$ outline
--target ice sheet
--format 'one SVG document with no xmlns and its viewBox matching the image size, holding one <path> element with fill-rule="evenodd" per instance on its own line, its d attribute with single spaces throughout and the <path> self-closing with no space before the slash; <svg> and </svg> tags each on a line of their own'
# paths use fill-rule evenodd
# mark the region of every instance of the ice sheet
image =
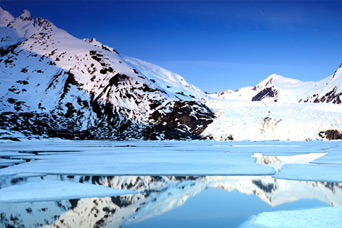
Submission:
<svg viewBox="0 0 342 228">
<path fill-rule="evenodd" d="M 56 200 L 73 199 L 85 198 L 102 197 L 123 195 L 130 194 L 135 194 L 136 192 L 128 190 L 120 190 L 114 189 L 104 186 L 95 185 L 89 184 L 83 184 L 71 182 L 59 181 L 35 181 L 37 182 L 32 182 L 0 189 L 0 203 L 10 203 L 25 202 L 48 201 Z"/>
<path fill-rule="evenodd" d="M 134 149 L 123 152 L 118 151 L 106 152 L 84 152 L 79 154 L 57 155 L 46 156 L 41 160 L 37 160 L 0 170 L 0 175 L 10 174 L 27 173 L 64 174 L 103 175 L 192 175 L 196 176 L 207 175 L 271 175 L 275 173 L 273 168 L 254 163 L 256 159 L 249 155 L 239 154 L 215 153 L 202 153 L 191 151 L 181 151 L 165 150 L 158 153 L 148 150 L 136 152 Z"/>
<path fill-rule="evenodd" d="M 314 181 L 331 182 L 342 183 L 342 165 L 328 165 L 306 164 L 286 164 L 278 171 L 280 172 L 276 174 L 272 177 L 279 179 L 299 180 Z"/>
<path fill-rule="evenodd" d="M 342 165 L 342 151 L 337 151 L 339 152 L 331 152 L 323 157 L 320 158 L 312 162 L 312 163 L 319 164 L 331 164 Z"/>
<path fill-rule="evenodd" d="M 21 173 L 59 174 L 82 175 L 193 175 L 197 176 L 206 175 L 273 175 L 275 170 L 262 164 L 256 164 L 256 158 L 252 157 L 256 153 L 260 153 L 264 156 L 281 156 L 287 159 L 287 163 L 296 163 L 298 159 L 310 154 L 310 158 L 307 162 L 317 158 L 323 154 L 328 153 L 322 158 L 333 155 L 335 160 L 341 159 L 342 155 L 339 151 L 341 147 L 341 142 L 283 142 L 279 141 L 255 142 L 244 141 L 238 142 L 194 141 L 119 141 L 91 141 L 43 140 L 41 141 L 12 142 L 0 143 L 0 153 L 6 151 L 20 152 L 24 158 L 33 160 L 16 166 L 0 169 L 0 175 L 15 175 Z M 21 158 L 14 154 L 12 158 Z"/>
<path fill-rule="evenodd" d="M 251 220 L 240 226 L 240 228 L 297 228 L 301 227 L 310 228 L 334 228 L 341 227 L 342 221 L 342 207 L 332 208 L 334 207 L 323 207 L 325 208 L 310 209 L 304 210 L 286 211 L 268 212 L 262 213 L 251 219 Z"/>
<path fill-rule="evenodd" d="M 25 161 L 26 160 L 11 159 L 0 159 L 0 165 L 11 165 L 20 163 L 24 163 Z"/>
</svg>

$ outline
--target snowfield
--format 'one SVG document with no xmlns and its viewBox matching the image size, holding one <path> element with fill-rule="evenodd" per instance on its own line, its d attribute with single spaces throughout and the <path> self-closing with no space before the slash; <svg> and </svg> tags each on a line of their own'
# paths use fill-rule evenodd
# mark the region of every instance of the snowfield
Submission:
<svg viewBox="0 0 342 228">
<path fill-rule="evenodd" d="M 202 134 L 211 137 L 216 140 L 266 140 L 301 141 L 322 139 L 318 133 L 332 129 L 342 129 L 342 109 L 341 105 L 329 104 L 303 103 L 272 103 L 268 104 L 263 102 L 247 102 L 224 99 L 214 99 L 206 101 L 207 106 L 212 108 L 217 118 L 206 129 Z"/>
</svg>

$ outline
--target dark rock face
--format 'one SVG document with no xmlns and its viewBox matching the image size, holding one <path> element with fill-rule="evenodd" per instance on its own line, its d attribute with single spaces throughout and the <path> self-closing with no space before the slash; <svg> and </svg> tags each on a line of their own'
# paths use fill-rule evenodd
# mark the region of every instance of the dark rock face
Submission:
<svg viewBox="0 0 342 228">
<path fill-rule="evenodd" d="M 269 88 L 266 88 L 261 91 L 252 98 L 252 101 L 260 101 L 264 99 L 264 98 L 271 97 L 273 98 L 277 96 L 278 95 L 278 91 L 276 90 L 272 87 L 267 87 Z M 277 100 L 278 99 L 273 100 L 276 102 Z"/>
<path fill-rule="evenodd" d="M 326 103 L 341 104 L 342 93 L 336 93 L 337 88 L 335 87 L 333 90 L 327 93 L 323 96 L 314 100 L 314 103 Z"/>
<path fill-rule="evenodd" d="M 0 121 L 2 124 L 1 129 L 11 132 L 19 132 L 28 138 L 37 137 L 55 137 L 65 139 L 77 139 L 81 140 L 94 139 L 100 140 L 103 139 L 117 140 L 138 139 L 150 140 L 165 139 L 174 139 L 178 140 L 191 139 L 204 139 L 200 134 L 214 119 L 214 114 L 205 106 L 192 101 L 179 101 L 175 102 L 173 109 L 170 113 L 157 114 L 157 110 L 153 115 L 157 123 L 148 125 L 140 124 L 123 117 L 109 104 L 103 103 L 93 98 L 89 104 L 85 102 L 83 103 L 83 109 L 76 110 L 71 103 L 67 103 L 64 109 L 60 108 L 50 113 L 24 112 L 6 112 L 0 113 Z M 93 120 L 87 117 L 89 109 L 96 114 Z M 0 135 L 1 139 L 11 139 L 5 135 Z M 87 127 L 84 127 L 85 122 Z"/>
<path fill-rule="evenodd" d="M 176 101 L 173 105 L 171 112 L 167 113 L 163 113 L 158 110 L 151 114 L 151 118 L 156 122 L 156 127 L 150 129 L 156 131 L 152 135 L 157 133 L 161 135 L 166 139 L 202 139 L 204 138 L 200 135 L 210 123 L 212 123 L 215 116 L 211 110 L 205 105 L 195 101 Z"/>
<path fill-rule="evenodd" d="M 167 126 L 175 128 L 179 126 L 184 125 L 190 129 L 194 133 L 198 134 L 202 133 L 207 126 L 209 124 L 213 121 L 214 115 L 209 108 L 202 104 L 198 103 L 194 101 L 176 101 L 173 106 L 172 112 L 168 113 L 164 118 L 162 118 L 161 122 L 165 122 Z"/>
<path fill-rule="evenodd" d="M 306 103 L 310 102 L 317 103 L 327 103 L 340 104 L 342 103 L 341 98 L 342 100 L 342 93 L 336 93 L 336 86 L 333 90 L 320 97 L 319 98 L 319 94 L 315 94 L 308 98 L 304 100 L 301 99 L 299 102 L 303 102 Z"/>
<path fill-rule="evenodd" d="M 323 131 L 319 132 L 319 136 L 322 138 L 332 140 L 342 140 L 342 132 L 341 132 L 337 130 L 326 130 L 328 131 Z"/>
</svg>

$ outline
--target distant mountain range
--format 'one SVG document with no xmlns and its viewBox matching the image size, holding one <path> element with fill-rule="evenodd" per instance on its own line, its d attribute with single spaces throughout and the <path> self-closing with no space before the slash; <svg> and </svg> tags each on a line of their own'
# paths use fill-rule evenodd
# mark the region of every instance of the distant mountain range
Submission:
<svg viewBox="0 0 342 228">
<path fill-rule="evenodd" d="M 303 82 L 273 74 L 256 86 L 242 88 L 236 91 L 227 90 L 214 94 L 206 94 L 179 75 L 147 62 L 134 58 L 121 56 L 116 50 L 101 43 L 95 39 L 79 39 L 58 28 L 49 21 L 41 18 L 32 18 L 29 11 L 25 10 L 16 18 L 0 7 L 0 139 L 41 138 L 55 137 L 73 139 L 198 139 L 211 138 L 219 140 L 275 140 L 342 139 L 342 65 L 333 75 L 318 82 Z"/>
</svg>

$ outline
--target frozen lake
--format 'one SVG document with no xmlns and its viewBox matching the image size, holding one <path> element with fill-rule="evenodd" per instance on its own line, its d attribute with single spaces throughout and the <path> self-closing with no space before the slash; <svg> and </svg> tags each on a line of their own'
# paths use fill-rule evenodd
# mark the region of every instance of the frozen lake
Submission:
<svg viewBox="0 0 342 228">
<path fill-rule="evenodd" d="M 224 142 L 202 141 L 181 142 L 99 141 L 48 141 L 0 142 L 0 227 L 165 227 L 235 227 L 248 228 L 271 227 L 338 227 L 342 222 L 342 142 Z"/>
</svg>

